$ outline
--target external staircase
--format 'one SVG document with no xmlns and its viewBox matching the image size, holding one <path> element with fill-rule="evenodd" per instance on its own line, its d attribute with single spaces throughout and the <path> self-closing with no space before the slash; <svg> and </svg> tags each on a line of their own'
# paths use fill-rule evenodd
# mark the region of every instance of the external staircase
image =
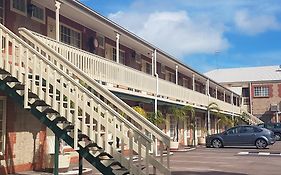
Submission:
<svg viewBox="0 0 281 175">
<path fill-rule="evenodd" d="M 241 109 L 241 116 L 242 120 L 243 120 L 250 125 L 256 125 L 264 123 L 264 122 L 257 117 L 251 114 L 250 113 L 243 109 Z"/>
<path fill-rule="evenodd" d="M 137 113 L 122 101 L 116 97 L 109 91 L 105 89 L 94 80 L 82 71 L 71 64 L 71 63 L 42 42 L 34 40 L 34 42 L 30 43 L 31 38 L 25 41 L 10 31 L 4 26 L 0 24 L 0 48 L 2 48 L 2 52 L 0 52 L 0 68 L 0 88 L 15 101 L 25 109 L 30 111 L 35 117 L 53 131 L 57 137 L 64 140 L 67 144 L 71 146 L 78 152 L 80 156 L 86 159 L 102 173 L 107 175 L 114 174 L 170 174 L 169 165 L 169 150 L 170 142 L 169 137 L 156 127 Z M 130 122 L 124 117 L 120 113 L 124 114 L 130 118 Z M 159 154 L 155 151 L 159 149 Z M 133 161 L 136 156 L 137 160 Z"/>
</svg>

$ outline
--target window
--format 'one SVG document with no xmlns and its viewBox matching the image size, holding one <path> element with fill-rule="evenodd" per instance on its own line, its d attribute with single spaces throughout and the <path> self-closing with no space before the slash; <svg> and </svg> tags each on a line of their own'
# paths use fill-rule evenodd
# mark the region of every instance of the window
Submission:
<svg viewBox="0 0 281 175">
<path fill-rule="evenodd" d="M 249 88 L 242 88 L 242 97 L 249 97 L 250 95 Z"/>
<path fill-rule="evenodd" d="M 244 126 L 240 128 L 239 133 L 254 133 L 254 128 L 249 126 Z"/>
<path fill-rule="evenodd" d="M 0 97 L 0 152 L 3 154 L 5 151 L 5 143 L 6 127 L 6 98 L 4 97 Z"/>
<path fill-rule="evenodd" d="M 254 97 L 268 97 L 269 95 L 269 88 L 267 87 L 254 87 Z"/>
<path fill-rule="evenodd" d="M 98 47 L 104 49 L 104 42 L 105 44 L 104 40 L 104 36 L 100 34 L 97 34 Z"/>
<path fill-rule="evenodd" d="M 3 24 L 4 24 L 4 16 L 5 12 L 4 9 L 5 7 L 4 0 L 0 0 L 0 23 Z"/>
<path fill-rule="evenodd" d="M 32 10 L 32 19 L 36 20 L 40 22 L 43 22 L 44 24 L 45 20 L 45 10 L 44 8 L 39 6 L 40 5 L 34 5 L 33 3 Z"/>
<path fill-rule="evenodd" d="M 142 66 L 142 71 L 146 73 L 151 75 L 152 73 L 152 65 L 150 63 L 143 60 L 141 61 L 143 61 Z"/>
<path fill-rule="evenodd" d="M 238 132 L 239 127 L 234 128 L 230 129 L 226 132 L 227 134 L 228 135 L 237 134 Z"/>
<path fill-rule="evenodd" d="M 170 81 L 171 82 L 175 82 L 175 77 L 174 73 L 167 71 L 166 76 L 166 80 Z"/>
<path fill-rule="evenodd" d="M 189 85 L 188 80 L 189 79 L 184 78 L 183 79 L 183 85 L 184 87 L 188 87 L 188 83 Z"/>
<path fill-rule="evenodd" d="M 125 52 L 121 50 L 119 50 L 119 63 L 124 64 L 125 64 Z M 116 63 L 117 57 L 116 52 L 117 54 L 116 48 L 113 48 L 113 61 L 115 61 Z"/>
<path fill-rule="evenodd" d="M 12 0 L 11 3 L 11 10 L 18 13 L 23 14 L 21 15 L 26 15 L 26 7 L 27 5 L 26 0 Z"/>
<path fill-rule="evenodd" d="M 81 48 L 81 33 L 69 28 L 70 27 L 67 27 L 63 25 L 61 25 L 60 28 L 60 36 L 61 36 L 60 38 L 61 42 L 65 43 L 78 48 Z"/>
</svg>

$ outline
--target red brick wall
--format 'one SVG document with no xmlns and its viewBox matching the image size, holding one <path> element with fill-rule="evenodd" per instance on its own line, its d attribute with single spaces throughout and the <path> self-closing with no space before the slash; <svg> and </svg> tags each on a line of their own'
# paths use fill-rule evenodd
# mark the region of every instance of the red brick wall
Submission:
<svg viewBox="0 0 281 175">
<path fill-rule="evenodd" d="M 278 84 L 278 92 L 280 98 L 281 96 L 281 84 Z"/>
<path fill-rule="evenodd" d="M 18 28 L 20 27 L 24 27 L 32 30 L 45 35 L 47 34 L 47 29 L 45 24 L 44 26 L 44 24 L 31 19 L 30 15 L 24 16 L 10 10 L 10 1 L 8 0 L 6 0 L 5 7 L 6 7 L 5 12 L 5 26 L 15 33 L 19 34 L 18 33 Z M 27 0 L 27 3 L 30 3 L 30 0 Z"/>
<path fill-rule="evenodd" d="M 7 121 L 6 130 L 6 143 L 4 156 L 2 157 L 2 161 L 6 162 L 0 166 L 0 174 L 13 173 L 24 171 L 33 170 L 41 170 L 43 167 L 43 163 L 45 151 L 46 131 L 46 127 L 40 123 L 37 119 L 30 114 L 21 107 L 16 105 L 11 98 L 7 98 L 6 121 Z M 0 92 L 0 96 L 5 96 L 4 92 Z M 27 154 L 27 152 L 32 152 L 32 154 Z"/>
</svg>

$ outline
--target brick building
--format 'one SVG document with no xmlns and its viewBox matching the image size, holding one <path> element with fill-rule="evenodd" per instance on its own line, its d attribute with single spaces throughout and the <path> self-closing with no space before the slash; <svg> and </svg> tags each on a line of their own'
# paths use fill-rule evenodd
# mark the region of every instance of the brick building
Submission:
<svg viewBox="0 0 281 175">
<path fill-rule="evenodd" d="M 252 114 L 258 117 L 265 122 L 280 122 L 281 117 L 280 113 L 281 109 L 281 66 L 274 66 L 254 67 L 240 68 L 220 69 L 211 71 L 206 73 L 205 75 L 218 82 L 222 85 L 232 90 L 241 95 L 243 100 L 242 107 Z"/>
</svg>

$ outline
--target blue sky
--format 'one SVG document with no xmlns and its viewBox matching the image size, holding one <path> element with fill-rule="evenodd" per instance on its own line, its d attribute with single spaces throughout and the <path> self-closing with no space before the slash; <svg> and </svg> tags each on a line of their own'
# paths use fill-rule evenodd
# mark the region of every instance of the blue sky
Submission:
<svg viewBox="0 0 281 175">
<path fill-rule="evenodd" d="M 85 4 L 101 14 L 107 17 L 169 53 L 193 68 L 201 72 L 205 72 L 213 69 L 220 68 L 241 67 L 275 65 L 281 65 L 281 0 L 105 0 L 80 0 Z"/>
</svg>

